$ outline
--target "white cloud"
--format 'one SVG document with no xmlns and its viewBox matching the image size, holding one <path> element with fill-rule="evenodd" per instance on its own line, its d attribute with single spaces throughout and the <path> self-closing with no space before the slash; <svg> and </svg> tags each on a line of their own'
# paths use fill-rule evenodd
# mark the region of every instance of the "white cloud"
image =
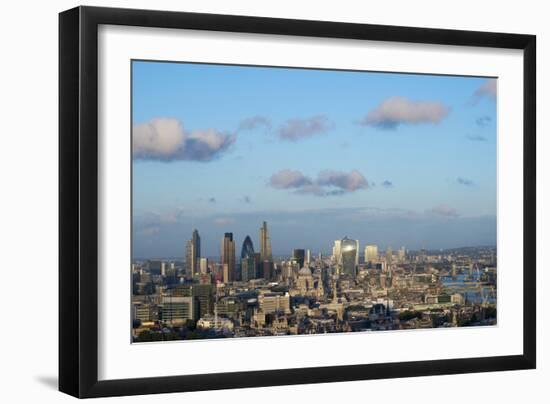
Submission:
<svg viewBox="0 0 550 404">
<path fill-rule="evenodd" d="M 284 169 L 272 175 L 269 182 L 271 186 L 275 188 L 282 189 L 301 188 L 305 186 L 312 185 L 312 180 L 304 175 L 299 171 L 294 170 Z"/>
<path fill-rule="evenodd" d="M 269 182 L 272 187 L 279 189 L 293 189 L 296 194 L 309 194 L 319 196 L 323 196 L 340 195 L 362 189 L 368 188 L 368 183 L 364 176 L 357 170 L 353 170 L 348 173 L 340 171 L 326 170 L 319 173 L 316 180 L 313 180 L 299 171 L 294 170 L 284 169 L 272 175 Z"/>
<path fill-rule="evenodd" d="M 167 161 L 178 160 L 209 161 L 217 158 L 235 142 L 236 136 L 219 132 L 213 129 L 198 130 L 191 132 L 187 132 L 179 120 L 172 118 L 156 118 L 146 123 L 135 125 L 133 129 L 133 152 L 134 158 L 142 160 L 156 160 Z"/>
<path fill-rule="evenodd" d="M 149 156 L 155 158 L 161 158 L 178 153 L 184 142 L 185 136 L 183 127 L 179 121 L 175 119 L 165 118 L 156 118 L 147 123 L 133 126 L 133 152 L 135 156 Z"/>
<path fill-rule="evenodd" d="M 183 149 L 182 157 L 184 160 L 209 161 L 219 157 L 219 155 L 230 147 L 236 140 L 235 136 L 221 133 L 213 129 L 193 131 L 186 139 Z"/>
<path fill-rule="evenodd" d="M 494 99 L 496 98 L 497 94 L 497 80 L 495 79 L 489 79 L 485 82 L 475 91 L 474 96 L 478 98 L 483 97 L 488 97 Z"/>
<path fill-rule="evenodd" d="M 332 186 L 340 189 L 343 191 L 352 192 L 360 189 L 364 189 L 368 188 L 368 183 L 364 176 L 358 170 L 353 170 L 349 173 L 338 171 L 325 170 L 320 173 L 317 180 L 317 184 L 324 186 Z"/>
<path fill-rule="evenodd" d="M 317 184 L 312 184 L 310 185 L 306 185 L 295 191 L 296 194 L 308 194 L 318 196 L 326 196 L 328 195 L 326 190 L 322 187 Z"/>
<path fill-rule="evenodd" d="M 450 109 L 440 102 L 434 101 L 413 101 L 403 97 L 395 96 L 386 99 L 373 109 L 358 123 L 362 125 L 370 125 L 385 128 L 395 128 L 401 124 L 412 124 L 429 123 L 434 124 L 438 123 L 447 116 Z"/>
<path fill-rule="evenodd" d="M 278 130 L 278 134 L 280 138 L 284 140 L 295 141 L 305 138 L 324 133 L 329 130 L 331 126 L 327 117 L 323 115 L 319 115 L 308 118 L 295 118 L 287 120 Z"/>
</svg>

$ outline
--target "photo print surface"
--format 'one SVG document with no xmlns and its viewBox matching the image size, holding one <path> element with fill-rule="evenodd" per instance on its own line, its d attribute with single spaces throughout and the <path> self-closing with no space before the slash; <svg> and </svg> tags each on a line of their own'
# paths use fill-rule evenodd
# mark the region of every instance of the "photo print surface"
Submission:
<svg viewBox="0 0 550 404">
<path fill-rule="evenodd" d="M 150 342 L 205 339 L 490 326 L 497 325 L 497 231 L 496 118 L 497 82 L 495 78 L 192 63 L 136 60 L 132 61 L 132 268 L 131 334 L 133 342 Z"/>
</svg>

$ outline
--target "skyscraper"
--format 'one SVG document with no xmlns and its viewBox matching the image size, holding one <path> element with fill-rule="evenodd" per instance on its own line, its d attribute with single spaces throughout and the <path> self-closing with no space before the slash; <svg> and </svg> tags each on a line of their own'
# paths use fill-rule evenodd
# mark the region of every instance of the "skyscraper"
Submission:
<svg viewBox="0 0 550 404">
<path fill-rule="evenodd" d="M 199 272 L 199 262 L 201 255 L 201 240 L 197 229 L 194 229 L 192 235 L 192 242 L 194 247 L 193 262 L 192 264 L 193 268 L 193 274 L 195 274 Z"/>
<path fill-rule="evenodd" d="M 397 252 L 397 258 L 399 263 L 403 263 L 405 260 L 406 255 L 406 251 L 404 246 L 402 246 Z"/>
<path fill-rule="evenodd" d="M 197 229 L 194 229 L 192 233 L 192 238 L 188 241 L 186 245 L 185 266 L 185 273 L 186 277 L 191 278 L 195 274 L 199 272 L 199 262 L 201 254 L 201 242 L 199 234 Z"/>
<path fill-rule="evenodd" d="M 386 250 L 386 265 L 388 270 L 389 270 L 392 264 L 393 253 L 392 250 L 391 246 L 388 246 Z"/>
<path fill-rule="evenodd" d="M 261 259 L 264 261 L 272 261 L 272 257 L 271 242 L 266 222 L 264 221 L 260 230 L 260 249 Z"/>
<path fill-rule="evenodd" d="M 298 263 L 299 268 L 303 268 L 305 263 L 305 250 L 303 249 L 293 249 L 292 256 L 292 260 Z"/>
<path fill-rule="evenodd" d="M 334 244 L 332 251 L 332 257 L 333 261 L 336 265 L 340 265 L 341 263 L 341 240 L 336 240 L 335 239 Z"/>
<path fill-rule="evenodd" d="M 377 261 L 378 259 L 378 246 L 376 245 L 367 245 L 366 244 L 364 253 L 365 257 L 365 263 L 373 263 Z"/>
<path fill-rule="evenodd" d="M 250 257 L 254 255 L 254 252 L 253 243 L 250 237 L 251 236 L 246 235 L 245 240 L 244 239 L 241 251 L 241 259 Z"/>
<path fill-rule="evenodd" d="M 253 244 L 251 238 L 247 235 L 243 243 L 241 251 L 241 280 L 246 281 L 257 278 L 257 270 L 256 255 L 254 252 Z"/>
<path fill-rule="evenodd" d="M 204 275 L 205 274 L 208 272 L 208 259 L 206 258 L 200 258 L 199 263 L 200 269 L 199 273 Z"/>
<path fill-rule="evenodd" d="M 192 272 L 193 274 L 192 265 L 192 259 L 193 251 L 192 240 L 187 240 L 185 247 L 185 255 L 184 270 L 184 274 L 186 278 L 192 278 Z"/>
<path fill-rule="evenodd" d="M 221 247 L 222 259 L 222 266 L 224 266 L 224 282 L 232 282 L 236 280 L 235 253 L 235 243 L 233 239 L 233 233 L 225 233 L 223 238 Z"/>
<path fill-rule="evenodd" d="M 345 237 L 341 241 L 341 253 L 342 273 L 346 275 L 355 276 L 356 274 L 356 268 L 358 264 L 358 260 L 359 244 L 358 240 L 353 240 Z"/>
</svg>

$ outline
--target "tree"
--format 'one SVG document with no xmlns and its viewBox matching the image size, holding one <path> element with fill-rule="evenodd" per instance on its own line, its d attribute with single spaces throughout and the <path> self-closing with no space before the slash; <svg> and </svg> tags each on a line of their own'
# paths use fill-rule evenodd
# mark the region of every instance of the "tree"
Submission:
<svg viewBox="0 0 550 404">
<path fill-rule="evenodd" d="M 400 321 L 408 321 L 414 318 L 421 318 L 422 316 L 422 312 L 418 311 L 408 311 L 407 309 L 407 311 L 399 313 L 398 317 Z"/>
</svg>

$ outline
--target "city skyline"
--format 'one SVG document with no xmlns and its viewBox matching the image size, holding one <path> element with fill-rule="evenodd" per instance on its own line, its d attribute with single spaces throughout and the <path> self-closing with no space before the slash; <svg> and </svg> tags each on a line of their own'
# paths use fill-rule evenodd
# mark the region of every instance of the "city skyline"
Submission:
<svg viewBox="0 0 550 404">
<path fill-rule="evenodd" d="M 348 237 L 358 240 L 360 245 L 368 246 L 372 245 L 385 250 L 387 246 L 395 249 L 405 247 L 410 251 L 428 250 L 433 251 L 459 248 L 482 247 L 496 247 L 496 242 L 481 242 L 476 244 L 468 243 L 468 239 L 465 238 L 463 243 L 454 244 L 450 243 L 441 244 L 439 243 L 428 244 L 416 242 L 411 246 L 403 242 L 396 242 L 391 240 L 406 240 L 406 238 L 389 239 L 384 242 L 376 242 L 381 238 L 362 239 L 347 233 L 343 235 L 337 235 L 331 239 L 321 240 L 318 244 L 323 246 L 317 250 L 301 244 L 312 244 L 303 241 L 294 243 L 290 250 L 284 250 L 275 243 L 275 252 L 272 256 L 286 256 L 298 245 L 307 250 L 317 253 L 330 254 L 332 248 L 331 241 L 337 239 L 341 239 Z M 190 241 L 187 236 L 182 234 L 182 239 L 177 241 L 184 247 L 179 254 L 172 255 L 168 254 L 139 255 L 133 254 L 132 259 L 165 259 L 186 260 L 187 252 Z M 246 233 L 238 234 L 232 231 L 228 227 L 228 231 L 221 231 L 218 238 L 213 242 L 219 244 L 219 239 L 223 237 L 225 233 L 231 233 L 235 240 L 236 245 L 240 245 L 246 238 L 250 238 L 253 244 L 258 245 L 261 249 L 261 236 L 255 238 L 253 234 L 258 233 L 253 231 Z M 214 258 L 221 258 L 221 249 L 218 249 L 202 255 L 203 257 Z M 192 233 L 199 230 L 195 227 L 185 227 Z M 251 229 L 254 227 L 254 223 L 248 223 Z M 385 225 L 383 221 L 380 225 Z M 267 223 L 265 220 L 260 222 Z"/>
<path fill-rule="evenodd" d="M 248 234 L 258 247 L 257 224 L 266 221 L 270 224 L 274 255 L 283 255 L 298 247 L 318 251 L 330 252 L 330 241 L 347 236 L 364 242 L 385 246 L 432 249 L 496 244 L 496 81 L 484 78 L 209 65 L 178 63 L 133 62 L 133 252 L 135 258 L 160 257 L 182 257 L 185 243 L 194 228 L 201 230 L 203 256 L 218 256 L 220 235 L 232 231 L 238 246 Z"/>
<path fill-rule="evenodd" d="M 184 246 L 185 254 L 178 256 L 153 256 L 133 257 L 133 260 L 144 260 L 157 259 L 181 261 L 185 263 L 185 272 L 189 272 L 189 267 L 194 268 L 196 273 L 200 263 L 200 258 L 217 259 L 223 259 L 224 241 L 227 236 L 231 237 L 231 241 L 235 247 L 235 259 L 242 258 L 245 250 L 254 251 L 254 245 L 259 246 L 257 252 L 263 259 L 271 261 L 274 258 L 278 258 L 291 256 L 297 247 L 312 254 L 321 254 L 328 256 L 334 254 L 334 240 L 341 240 L 348 239 L 357 242 L 358 257 L 364 257 L 367 261 L 367 247 L 374 256 L 382 252 L 387 255 L 387 252 L 399 254 L 406 252 L 432 251 L 471 248 L 496 248 L 496 245 L 489 244 L 471 245 L 460 245 L 444 248 L 434 248 L 430 246 L 423 246 L 419 248 L 410 248 L 407 246 L 399 244 L 379 244 L 370 240 L 364 240 L 356 239 L 347 235 L 331 240 L 327 240 L 326 248 L 319 250 L 314 250 L 310 248 L 302 246 L 295 246 L 289 251 L 282 252 L 279 254 L 270 254 L 266 258 L 260 253 L 263 228 L 267 229 L 268 222 L 264 221 L 259 229 L 259 236 L 256 240 L 253 235 L 249 234 L 239 238 L 235 237 L 235 233 L 230 231 L 221 233 L 220 236 L 222 244 L 221 248 L 215 254 L 201 255 L 200 250 L 201 237 L 199 229 L 193 228 L 191 234 L 191 238 L 181 241 Z M 189 247 L 196 245 L 196 238 L 198 238 L 198 255 L 195 248 Z M 269 235 L 269 250 L 271 250 L 271 238 Z M 241 251 L 240 255 L 237 253 Z"/>
<path fill-rule="evenodd" d="M 346 237 L 333 241 L 332 255 L 312 255 L 310 250 L 295 247 L 290 255 L 275 258 L 269 254 L 271 241 L 268 224 L 264 221 L 259 229 L 262 252 L 256 252 L 250 236 L 246 236 L 240 249 L 240 259 L 235 258 L 239 246 L 230 232 L 224 234 L 221 245 L 221 260 L 193 255 L 200 243 L 198 229 L 193 229 L 185 263 L 164 260 L 133 260 L 132 267 L 132 339 L 138 343 L 142 342 L 328 333 L 484 326 L 497 325 L 496 289 L 497 285 L 496 247 L 467 248 L 435 251 L 408 251 L 403 246 L 395 251 L 390 247 L 380 251 L 376 245 L 365 245 L 365 256 L 360 260 L 360 242 Z M 198 259 L 201 266 L 190 273 L 187 268 Z"/>
</svg>

